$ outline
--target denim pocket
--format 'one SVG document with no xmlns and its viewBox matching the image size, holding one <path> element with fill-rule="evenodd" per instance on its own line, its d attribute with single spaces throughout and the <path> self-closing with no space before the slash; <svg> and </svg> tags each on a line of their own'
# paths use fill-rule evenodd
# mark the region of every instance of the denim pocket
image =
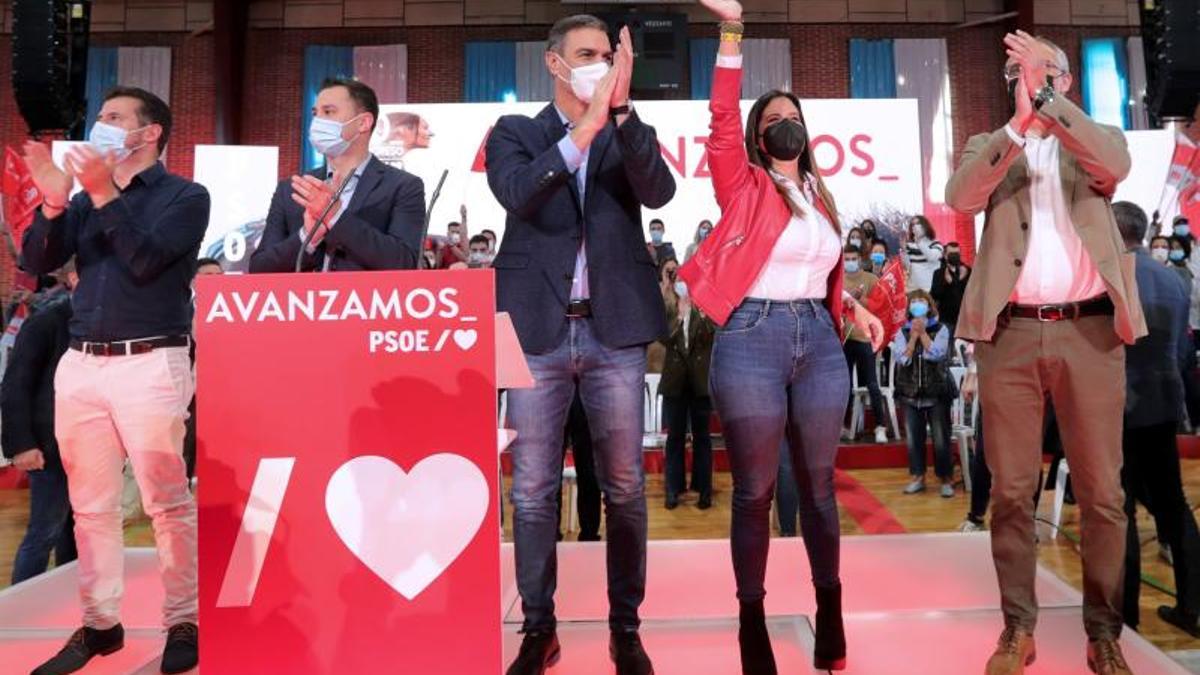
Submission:
<svg viewBox="0 0 1200 675">
<path fill-rule="evenodd" d="M 717 335 L 736 335 L 749 333 L 762 324 L 769 312 L 769 307 L 766 303 L 760 304 L 744 305 L 737 308 L 725 325 L 719 329 Z"/>
</svg>

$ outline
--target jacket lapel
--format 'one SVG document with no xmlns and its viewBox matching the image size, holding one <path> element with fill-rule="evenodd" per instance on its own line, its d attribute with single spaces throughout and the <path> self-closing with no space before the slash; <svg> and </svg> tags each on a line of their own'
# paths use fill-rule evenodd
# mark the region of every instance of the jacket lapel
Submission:
<svg viewBox="0 0 1200 675">
<path fill-rule="evenodd" d="M 347 213 L 355 213 L 360 209 L 372 190 L 381 182 L 384 164 L 372 155 L 359 180 L 347 209 Z"/>
<path fill-rule="evenodd" d="M 597 173 L 603 161 L 605 154 L 611 145 L 614 132 L 614 127 L 610 122 L 600 133 L 595 139 L 590 147 L 587 165 L 586 192 L 591 194 Z"/>
</svg>

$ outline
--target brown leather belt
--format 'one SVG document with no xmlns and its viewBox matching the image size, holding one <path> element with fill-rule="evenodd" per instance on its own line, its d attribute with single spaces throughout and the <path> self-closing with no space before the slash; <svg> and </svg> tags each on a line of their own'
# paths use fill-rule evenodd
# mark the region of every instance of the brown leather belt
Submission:
<svg viewBox="0 0 1200 675">
<path fill-rule="evenodd" d="M 590 300 L 576 300 L 568 303 L 566 311 L 566 315 L 570 318 L 588 318 L 592 316 Z"/>
<path fill-rule="evenodd" d="M 189 336 L 184 335 L 123 341 L 105 342 L 82 341 L 72 339 L 69 344 L 71 349 L 95 356 L 119 356 L 145 354 L 160 348 L 177 347 L 188 347 L 192 344 Z"/>
<path fill-rule="evenodd" d="M 1078 319 L 1093 316 L 1113 316 L 1115 308 L 1110 298 L 1106 295 L 1092 299 L 1074 303 L 1043 305 L 1020 305 L 1010 302 L 1000 316 L 1006 318 L 1034 319 L 1043 322 L 1053 322 Z"/>
</svg>

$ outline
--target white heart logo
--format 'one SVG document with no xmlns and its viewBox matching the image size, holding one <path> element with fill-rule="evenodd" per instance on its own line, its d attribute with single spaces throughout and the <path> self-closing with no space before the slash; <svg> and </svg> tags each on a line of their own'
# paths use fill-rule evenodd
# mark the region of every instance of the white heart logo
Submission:
<svg viewBox="0 0 1200 675">
<path fill-rule="evenodd" d="M 468 350 L 476 344 L 478 337 L 477 331 L 473 329 L 468 330 L 455 330 L 453 337 L 456 344 L 464 351 Z"/>
<path fill-rule="evenodd" d="M 489 505 L 489 491 L 486 479 L 474 463 L 459 455 L 443 453 L 426 457 L 407 473 L 389 459 L 377 456 L 362 456 L 346 462 L 334 473 L 327 486 L 325 503 L 327 514 L 335 530 L 348 549 L 372 571 L 408 600 L 413 600 L 445 572 L 471 541 L 480 528 Z"/>
</svg>

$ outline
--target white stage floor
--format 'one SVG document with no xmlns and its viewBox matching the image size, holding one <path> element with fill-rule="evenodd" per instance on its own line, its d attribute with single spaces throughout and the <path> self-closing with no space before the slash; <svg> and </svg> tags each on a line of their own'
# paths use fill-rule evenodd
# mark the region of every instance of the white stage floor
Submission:
<svg viewBox="0 0 1200 675">
<path fill-rule="evenodd" d="M 960 675 L 980 672 L 1002 626 L 987 533 L 979 534 L 889 535 L 844 537 L 842 559 L 850 674 L 891 675 Z M 727 539 L 707 541 L 653 541 L 649 548 L 647 595 L 642 609 L 644 641 L 660 675 L 737 675 L 736 606 Z M 0 593 L 0 675 L 24 674 L 57 650 L 77 624 L 76 567 L 72 564 Z M 607 655 L 606 601 L 603 544 L 560 544 L 557 607 L 564 658 L 551 672 L 560 675 L 610 675 L 613 671 Z M 811 670 L 813 600 L 806 557 L 800 539 L 774 539 L 767 578 L 769 625 L 781 674 L 808 674 Z M 126 649 L 112 656 L 94 659 L 83 675 L 155 674 L 163 640 L 159 610 L 162 595 L 153 549 L 130 549 L 127 553 L 126 592 L 121 615 L 127 632 Z M 1085 641 L 1080 616 L 1081 595 L 1048 571 L 1038 569 L 1038 593 L 1043 609 L 1037 634 L 1039 659 L 1027 672 L 1031 675 L 1085 675 Z M 1131 666 L 1138 675 L 1186 674 L 1185 670 L 1135 633 L 1125 631 L 1121 640 Z M 505 545 L 502 557 L 506 660 L 519 648 L 521 614 L 513 574 L 512 547 Z"/>
</svg>

